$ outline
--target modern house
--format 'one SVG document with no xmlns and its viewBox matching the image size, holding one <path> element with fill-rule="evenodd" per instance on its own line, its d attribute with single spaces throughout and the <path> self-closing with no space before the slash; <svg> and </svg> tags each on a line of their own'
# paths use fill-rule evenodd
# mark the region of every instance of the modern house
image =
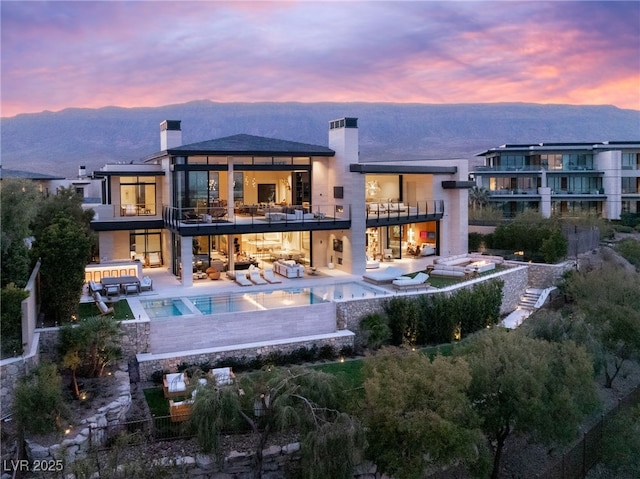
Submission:
<svg viewBox="0 0 640 479">
<path fill-rule="evenodd" d="M 640 141 L 610 141 L 597 143 L 564 143 L 508 144 L 487 150 L 477 155 L 484 158 L 484 165 L 476 168 L 473 173 L 477 186 L 486 188 L 490 195 L 490 205 L 502 210 L 505 217 L 510 217 L 527 209 L 537 209 L 545 218 L 555 214 L 562 216 L 570 216 L 582 213 L 588 213 L 610 219 L 619 219 L 622 213 L 640 213 Z"/>
<path fill-rule="evenodd" d="M 329 122 L 328 147 L 243 134 L 182 145 L 181 121 L 163 121 L 160 126 L 160 151 L 149 155 L 139 164 L 109 164 L 92 175 L 102 181 L 102 204 L 94 208 L 97 214 L 91 226 L 99 233 L 100 263 L 137 259 L 149 266 L 161 265 L 180 278 L 185 287 L 193 284 L 194 272 L 206 270 L 210 265 L 231 270 L 247 268 L 256 261 L 273 261 L 280 258 L 293 259 L 308 266 L 335 268 L 354 274 L 363 274 L 368 265 L 381 258 L 402 258 L 411 244 L 428 246 L 429 253 L 447 255 L 467 252 L 467 211 L 469 182 L 467 160 L 396 161 L 368 163 L 359 157 L 358 118 L 344 118 Z"/>
</svg>

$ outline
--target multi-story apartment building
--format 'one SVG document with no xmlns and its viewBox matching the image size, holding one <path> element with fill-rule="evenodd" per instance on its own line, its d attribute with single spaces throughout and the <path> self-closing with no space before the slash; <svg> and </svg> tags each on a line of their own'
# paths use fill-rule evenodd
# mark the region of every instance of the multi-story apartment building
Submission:
<svg viewBox="0 0 640 479">
<path fill-rule="evenodd" d="M 193 282 L 192 268 L 205 269 L 210 265 L 223 265 L 228 269 L 242 269 L 255 260 L 272 260 L 283 257 L 292 258 L 313 267 L 337 268 L 348 273 L 363 274 L 369 261 L 386 254 L 398 259 L 406 254 L 407 244 L 429 244 L 435 253 L 448 255 L 467 252 L 467 189 L 474 183 L 468 182 L 468 160 L 362 162 L 359 156 L 358 122 L 355 117 L 330 121 L 328 147 L 248 135 L 239 135 L 182 145 L 181 121 L 164 121 L 161 125 L 159 152 L 149 155 L 139 164 L 109 164 L 93 174 L 102 180 L 102 204 L 95 208 L 97 213 L 92 225 L 99 234 L 100 262 L 107 262 L 132 258 L 160 263 L 182 279 L 183 285 L 188 286 Z"/>
<path fill-rule="evenodd" d="M 474 169 L 473 175 L 477 185 L 488 189 L 490 205 L 502 210 L 505 217 L 509 217 L 526 209 L 537 209 L 545 218 L 555 214 L 566 216 L 588 213 L 611 219 L 619 219 L 622 213 L 640 213 L 640 141 L 611 141 L 598 143 L 563 143 L 509 144 L 487 150 L 477 155 L 484 158 L 484 165 Z"/>
</svg>

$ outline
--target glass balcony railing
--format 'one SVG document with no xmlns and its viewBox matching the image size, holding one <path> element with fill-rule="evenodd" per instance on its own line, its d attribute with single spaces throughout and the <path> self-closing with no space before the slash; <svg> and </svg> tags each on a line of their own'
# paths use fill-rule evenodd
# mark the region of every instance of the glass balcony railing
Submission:
<svg viewBox="0 0 640 479">
<path fill-rule="evenodd" d="M 314 224 L 321 223 L 351 221 L 350 205 L 327 204 L 313 205 L 304 203 L 304 205 L 290 205 L 286 206 L 274 205 L 267 206 L 251 205 L 187 208 L 180 208 L 163 206 L 163 218 L 166 224 L 177 228 L 191 225 L 208 226 L 249 225 L 267 225 L 274 224 L 279 225 L 293 223 L 299 224 L 303 223 Z"/>
<path fill-rule="evenodd" d="M 374 219 L 389 219 L 412 218 L 430 215 L 442 215 L 444 212 L 444 200 L 426 200 L 428 201 L 410 202 L 370 202 L 366 204 L 366 210 L 367 220 Z"/>
<path fill-rule="evenodd" d="M 136 217 L 144 217 L 142 219 L 152 217 L 158 218 L 158 214 L 159 212 L 155 204 L 144 203 L 136 204 L 129 204 L 104 204 L 93 206 L 92 207 L 95 213 L 94 221 L 132 220 Z"/>
</svg>

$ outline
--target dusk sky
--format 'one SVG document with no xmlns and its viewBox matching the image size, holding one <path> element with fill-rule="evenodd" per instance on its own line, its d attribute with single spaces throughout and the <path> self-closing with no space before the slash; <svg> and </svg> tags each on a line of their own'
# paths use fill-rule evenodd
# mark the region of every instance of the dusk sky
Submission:
<svg viewBox="0 0 640 479">
<path fill-rule="evenodd" d="M 577 104 L 610 104 L 623 108 L 640 110 L 640 1 L 621 2 L 561 1 L 546 2 L 418 1 L 327 2 L 107 1 L 42 2 L 1 0 L 1 113 L 3 117 L 72 107 L 157 106 L 205 99 L 220 102 L 295 101 L 457 103 L 519 102 Z"/>
</svg>

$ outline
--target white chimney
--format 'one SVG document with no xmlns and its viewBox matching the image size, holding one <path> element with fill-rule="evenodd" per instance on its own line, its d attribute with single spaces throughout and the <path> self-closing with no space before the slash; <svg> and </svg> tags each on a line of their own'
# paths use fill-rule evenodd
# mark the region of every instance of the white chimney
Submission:
<svg viewBox="0 0 640 479">
<path fill-rule="evenodd" d="M 160 125 L 160 129 L 161 151 L 177 147 L 182 146 L 181 121 L 175 120 L 165 120 Z"/>
<path fill-rule="evenodd" d="M 78 171 L 78 178 L 82 178 L 86 177 L 86 166 L 84 165 L 80 165 Z"/>
</svg>

